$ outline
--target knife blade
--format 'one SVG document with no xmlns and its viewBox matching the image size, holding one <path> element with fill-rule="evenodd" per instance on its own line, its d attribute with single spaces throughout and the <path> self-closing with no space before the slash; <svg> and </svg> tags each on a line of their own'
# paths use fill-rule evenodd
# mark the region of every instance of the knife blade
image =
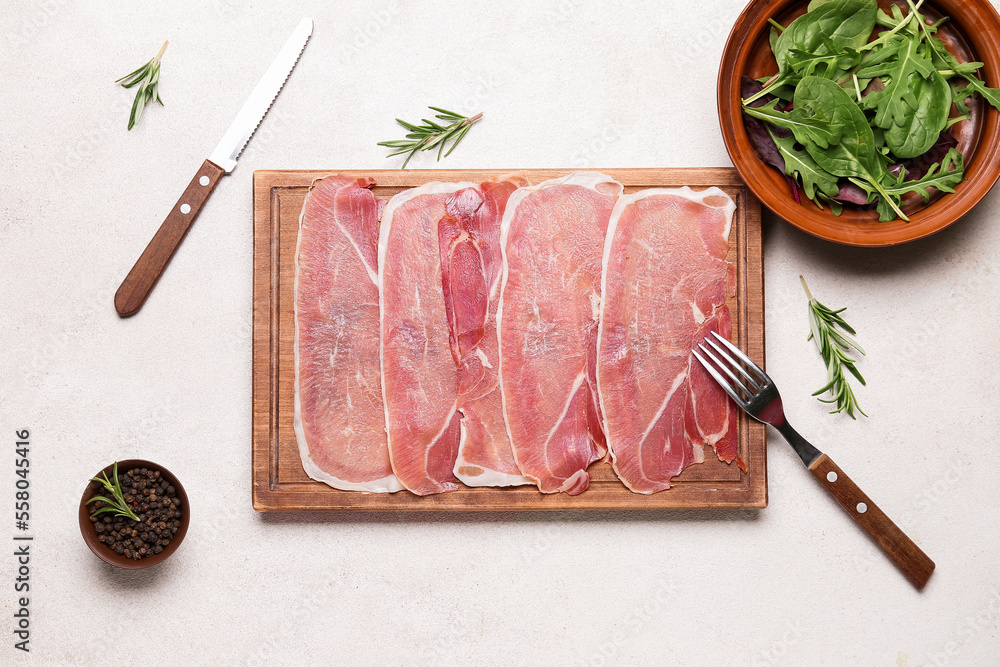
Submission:
<svg viewBox="0 0 1000 667">
<path fill-rule="evenodd" d="M 247 99 L 215 149 L 204 162 L 116 292 L 114 301 L 116 310 L 121 317 L 130 316 L 140 309 L 207 199 L 222 176 L 232 172 L 241 153 L 286 81 L 312 33 L 313 23 L 310 18 L 303 18 Z"/>
</svg>

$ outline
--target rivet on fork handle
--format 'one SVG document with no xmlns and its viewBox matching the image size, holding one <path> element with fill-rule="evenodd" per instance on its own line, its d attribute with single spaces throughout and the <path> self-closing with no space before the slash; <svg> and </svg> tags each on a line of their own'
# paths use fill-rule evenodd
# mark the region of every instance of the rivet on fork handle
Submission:
<svg viewBox="0 0 1000 667">
<path fill-rule="evenodd" d="M 917 588 L 923 588 L 935 568 L 935 564 L 826 454 L 821 454 L 809 467 L 810 472 L 837 501 L 845 511 L 879 546 L 887 556 Z"/>
</svg>

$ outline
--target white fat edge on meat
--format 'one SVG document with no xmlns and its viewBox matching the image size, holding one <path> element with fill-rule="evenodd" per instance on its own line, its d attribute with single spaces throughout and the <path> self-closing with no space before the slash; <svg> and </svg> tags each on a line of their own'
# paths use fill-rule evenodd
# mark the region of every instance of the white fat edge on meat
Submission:
<svg viewBox="0 0 1000 667">
<path fill-rule="evenodd" d="M 601 283 L 602 295 L 606 293 L 608 268 L 615 236 L 620 218 L 627 207 L 646 197 L 668 195 L 681 197 L 703 205 L 706 198 L 716 196 L 724 198 L 726 203 L 722 206 L 710 206 L 724 211 L 726 222 L 722 237 L 728 243 L 732 222 L 732 217 L 736 207 L 731 197 L 721 189 L 713 186 L 703 190 L 696 191 L 687 186 L 677 188 L 652 188 L 639 191 L 619 198 L 612 212 L 608 227 L 602 260 L 602 278 Z M 608 412 L 604 403 L 604 397 L 601 391 L 601 367 L 598 363 L 597 372 L 598 395 L 601 402 L 602 414 L 609 452 L 613 463 L 617 460 L 612 440 L 608 427 L 607 418 Z M 677 377 L 658 411 L 643 436 L 643 442 L 661 414 L 669 400 L 687 374 L 685 373 Z M 600 312 L 597 347 L 599 360 L 604 337 L 604 318 L 605 303 L 602 298 Z M 703 445 L 692 443 L 698 445 L 694 449 L 696 464 L 704 461 Z M 706 318 L 693 303 L 694 315 L 702 314 L 701 322 Z"/>
<path fill-rule="evenodd" d="M 391 435 L 389 428 L 389 411 L 384 374 L 385 365 L 383 332 L 385 324 L 385 303 L 384 272 L 389 236 L 395 211 L 416 197 L 431 194 L 450 194 L 468 187 L 476 187 L 474 183 L 466 182 L 447 183 L 443 182 L 430 182 L 421 186 L 402 191 L 391 198 L 382 211 L 379 227 L 378 252 L 378 268 L 377 281 L 379 297 L 379 353 L 381 386 L 387 438 L 387 443 Z M 389 450 L 390 465 L 395 469 L 392 459 L 392 446 Z M 448 418 L 450 422 L 453 411 Z"/>
<path fill-rule="evenodd" d="M 590 188 L 601 194 L 613 194 L 597 188 L 601 185 L 610 185 L 619 201 L 625 186 L 612 178 L 602 173 L 594 171 L 575 171 L 565 176 L 545 181 L 536 185 L 518 187 L 508 198 L 500 227 L 500 244 L 502 260 L 501 269 L 501 283 L 496 316 L 496 329 L 498 341 L 498 373 L 500 378 L 502 411 L 509 440 L 513 446 L 513 436 L 509 425 L 508 408 L 506 394 L 503 390 L 503 349 L 501 337 L 504 294 L 508 283 L 509 269 L 507 246 L 511 224 L 519 204 L 529 195 L 546 188 L 564 184 L 571 184 Z M 531 476 L 526 477 L 536 484 L 540 481 Z M 517 457 L 514 449 L 515 463 Z"/>
<path fill-rule="evenodd" d="M 673 195 L 723 211 L 726 221 L 722 236 L 723 240 L 728 244 L 732 225 L 732 219 L 736 206 L 731 197 L 719 188 L 714 186 L 703 190 L 695 191 L 687 186 L 677 188 L 655 188 L 641 191 L 623 198 L 629 200 L 624 206 L 628 205 L 649 196 L 662 195 Z M 714 310 L 708 316 L 700 310 L 696 303 L 692 302 L 692 313 L 696 322 L 702 323 L 715 314 Z M 727 202 L 722 206 L 712 206 L 705 203 L 705 199 L 715 196 L 724 198 Z"/>
<path fill-rule="evenodd" d="M 460 424 L 460 440 L 457 459 L 453 470 L 456 477 L 466 486 L 475 487 L 494 486 L 499 487 L 535 484 L 533 480 L 520 475 L 512 475 L 469 462 L 464 458 L 468 437 L 464 416 Z M 485 367 L 494 368 L 488 358 L 478 345 L 475 353 Z M 460 473 L 460 469 L 467 466 L 477 468 L 483 472 L 475 477 Z M 516 173 L 511 173 L 493 180 L 498 183 L 507 180 L 520 179 L 520 175 Z M 494 290 L 502 291 L 503 263 L 499 281 L 495 280 L 491 290 L 490 299 Z M 509 444 L 510 440 L 510 432 L 507 426 L 506 412 L 502 410 L 505 430 Z M 522 187 L 518 187 L 505 204 L 505 213 L 510 207 L 510 203 L 514 196 Z M 503 246 L 503 239 L 501 238 L 501 253 L 504 257 Z M 498 317 L 499 315 L 499 295 L 497 295 L 498 301 Z M 503 395 L 501 390 L 501 402 L 503 406 Z M 499 330 L 497 330 L 498 342 L 499 344 Z M 501 225 L 501 237 L 503 233 Z"/>
<path fill-rule="evenodd" d="M 458 455 L 454 469 L 455 476 L 465 485 L 471 487 L 499 487 L 525 485 L 534 484 L 532 480 L 520 475 L 512 475 L 471 463 L 464 458 L 465 447 L 467 436 L 464 418 L 460 423 L 461 440 Z M 477 468 L 483 472 L 479 475 L 473 476 L 467 475 L 460 472 L 463 467 Z"/>
<path fill-rule="evenodd" d="M 320 469 L 311 458 L 302 420 L 302 413 L 300 396 L 299 361 L 299 331 L 298 308 L 299 280 L 300 275 L 299 258 L 302 236 L 302 225 L 306 208 L 312 188 L 326 176 L 312 180 L 299 217 L 299 232 L 297 237 L 294 264 L 295 268 L 293 290 L 294 336 L 293 348 L 294 352 L 294 413 L 293 426 L 304 471 L 310 478 L 327 484 L 332 487 L 340 490 L 391 493 L 404 489 L 394 474 L 366 482 L 352 482 L 340 479 Z"/>
<path fill-rule="evenodd" d="M 687 186 L 672 188 L 650 188 L 620 197 L 612 213 L 611 219 L 617 227 L 618 220 L 625 208 L 645 198 L 666 195 L 681 197 L 700 204 L 723 211 L 726 219 L 726 224 L 721 237 L 728 243 L 732 222 L 732 218 L 736 208 L 736 204 L 728 194 L 719 188 L 714 186 L 701 190 L 694 190 Z M 723 197 L 726 203 L 722 206 L 714 206 L 705 204 L 705 200 L 711 197 Z M 610 245 L 605 244 L 605 267 Z M 612 237 L 610 222 L 608 237 Z"/>
<path fill-rule="evenodd" d="M 692 443 L 699 446 L 700 452 L 697 450 L 696 458 L 698 463 L 702 463 L 704 459 L 704 446 L 711 446 L 718 456 L 718 452 L 715 447 L 722 438 L 729 432 L 730 426 L 729 419 L 730 411 L 726 409 L 726 416 L 724 424 L 718 433 L 705 434 L 702 430 L 700 423 L 696 422 L 699 433 L 703 439 L 702 443 Z M 697 393 L 691 393 L 690 396 L 695 413 L 697 413 Z M 694 362 L 689 357 L 689 365 L 688 372 L 690 375 L 690 370 Z"/>
</svg>

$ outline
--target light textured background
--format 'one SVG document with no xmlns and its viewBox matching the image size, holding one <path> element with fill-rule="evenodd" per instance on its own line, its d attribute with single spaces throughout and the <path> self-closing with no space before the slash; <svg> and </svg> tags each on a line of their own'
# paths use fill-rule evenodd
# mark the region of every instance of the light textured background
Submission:
<svg viewBox="0 0 1000 667">
<path fill-rule="evenodd" d="M 253 2 L 91 3 L 80 0 L 15 1 L 0 8 L 0 447 L 0 542 L 12 544 L 14 429 L 32 432 L 32 654 L 37 664 L 147 664 L 168 656 L 174 664 L 462 664 L 989 665 L 1000 655 L 1000 506 L 994 449 L 1000 428 L 997 300 L 1000 196 L 995 191 L 960 224 L 927 240 L 892 250 L 852 250 L 816 240 L 771 217 L 765 219 L 767 358 L 794 425 L 834 457 L 938 563 L 925 592 L 916 593 L 816 485 L 777 434 L 770 439 L 770 505 L 765 511 L 396 517 L 260 516 L 250 505 L 252 172 L 262 168 L 381 168 L 397 166 L 375 142 L 400 135 L 393 117 L 419 118 L 429 103 L 486 115 L 444 165 L 452 168 L 729 166 L 714 111 L 716 71 L 727 32 L 744 5 L 740 0 L 516 3 L 368 2 Z M 180 474 L 195 512 L 187 540 L 171 561 L 141 574 L 117 571 L 93 558 L 78 535 L 76 508 L 86 478 L 110 461 L 134 457 L 154 459 Z M 221 182 L 141 313 L 121 321 L 111 306 L 115 289 L 298 20 L 308 14 L 317 25 L 302 60 L 233 174 Z M 870 356 L 859 365 L 870 385 L 857 393 L 871 419 L 831 416 L 808 394 L 823 383 L 823 365 L 810 345 L 800 272 L 828 305 L 844 306 Z M 125 130 L 131 94 L 112 82 L 153 55 L 168 38 L 162 73 L 164 108 L 150 107 L 134 131 Z M 11 646 L 14 557 L 0 555 L 0 663 L 30 661 Z M 143 639 L 127 642 L 104 627 L 121 624 Z M 429 153 L 410 164 L 435 166 Z"/>
</svg>

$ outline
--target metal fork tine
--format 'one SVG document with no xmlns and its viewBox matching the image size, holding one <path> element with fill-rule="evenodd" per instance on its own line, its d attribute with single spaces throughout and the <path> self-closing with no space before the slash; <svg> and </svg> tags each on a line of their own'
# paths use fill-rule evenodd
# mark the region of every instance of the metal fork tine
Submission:
<svg viewBox="0 0 1000 667">
<path fill-rule="evenodd" d="M 695 356 L 706 370 L 716 381 L 723 390 L 739 405 L 745 409 L 748 404 L 746 400 L 738 394 L 729 384 L 722 375 L 717 372 L 696 350 L 692 350 Z"/>
<path fill-rule="evenodd" d="M 732 372 L 729 368 L 729 364 L 721 362 L 714 354 L 703 345 L 699 344 L 699 348 L 713 361 L 720 370 L 722 370 L 743 393 L 748 399 L 754 396 L 754 393 L 747 389 L 743 384 Z M 726 361 L 732 362 L 726 355 L 723 355 Z"/>
<path fill-rule="evenodd" d="M 705 341 L 722 356 L 725 360 L 729 362 L 733 368 L 739 372 L 753 386 L 755 391 L 759 391 L 761 389 L 761 385 L 726 352 L 710 339 L 706 338 Z"/>
<path fill-rule="evenodd" d="M 736 346 L 713 330 L 712 335 L 741 360 L 758 375 L 763 384 L 767 384 L 772 383 L 770 379 L 761 367 L 759 366 Z"/>
</svg>

